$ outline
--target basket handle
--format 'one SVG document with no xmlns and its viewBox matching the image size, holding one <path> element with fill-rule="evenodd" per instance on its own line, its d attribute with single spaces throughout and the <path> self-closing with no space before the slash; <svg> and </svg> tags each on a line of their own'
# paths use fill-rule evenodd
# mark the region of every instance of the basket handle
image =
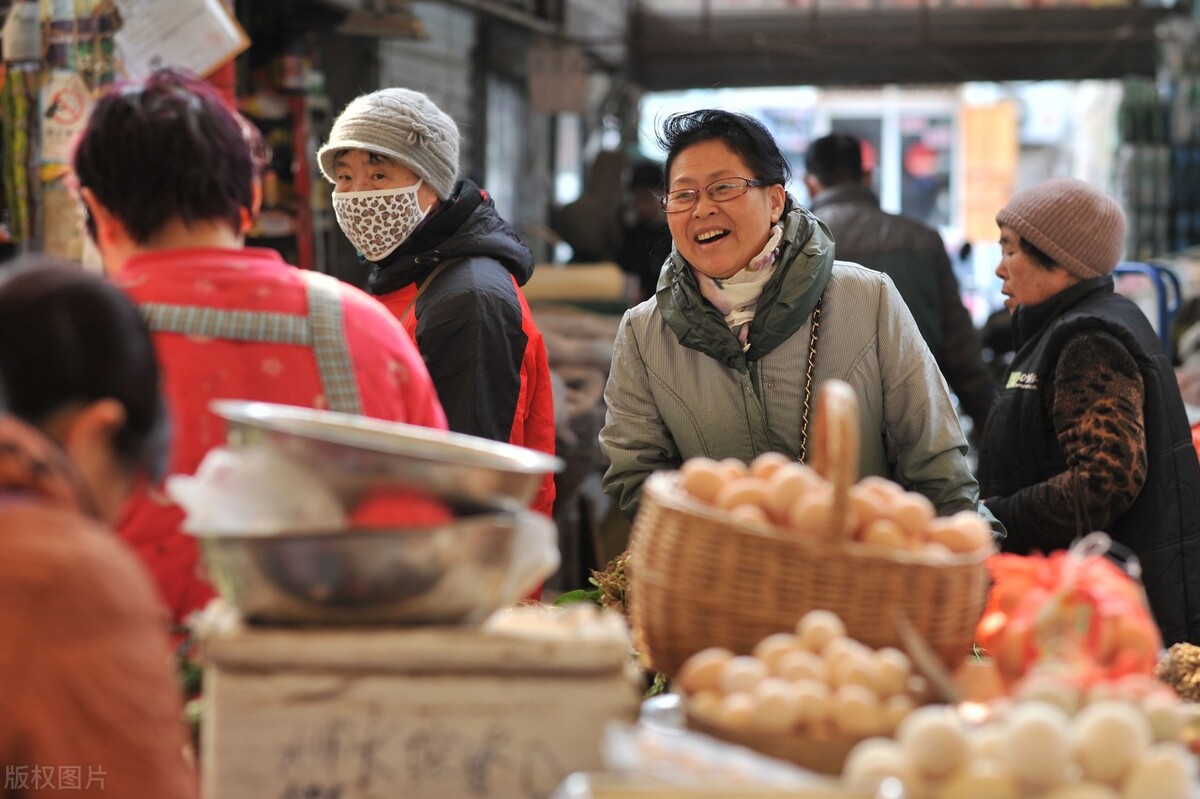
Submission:
<svg viewBox="0 0 1200 799">
<path fill-rule="evenodd" d="M 830 379 L 818 386 L 812 433 L 813 446 L 811 463 L 816 472 L 830 482 L 833 490 L 832 521 L 834 539 L 839 540 L 848 537 L 849 488 L 857 481 L 860 455 L 858 399 L 850 385 L 842 380 Z"/>
</svg>

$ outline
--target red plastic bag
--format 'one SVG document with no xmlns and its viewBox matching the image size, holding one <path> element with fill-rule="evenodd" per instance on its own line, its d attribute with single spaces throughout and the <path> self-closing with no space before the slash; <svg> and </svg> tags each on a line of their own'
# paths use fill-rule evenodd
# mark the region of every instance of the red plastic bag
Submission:
<svg viewBox="0 0 1200 799">
<path fill-rule="evenodd" d="M 1151 615 L 1138 577 L 1140 570 L 1134 557 L 1126 564 L 1129 574 L 1105 554 L 1114 544 L 1105 533 L 1093 533 L 1076 542 L 1069 550 L 1028 556 L 1001 554 L 990 559 L 989 566 L 994 582 L 986 609 L 976 631 L 976 642 L 992 655 L 1002 676 L 1011 685 L 1036 665 L 1051 664 L 1068 669 L 1087 682 L 1115 679 L 1128 674 L 1152 672 L 1162 646 L 1161 635 Z"/>
</svg>

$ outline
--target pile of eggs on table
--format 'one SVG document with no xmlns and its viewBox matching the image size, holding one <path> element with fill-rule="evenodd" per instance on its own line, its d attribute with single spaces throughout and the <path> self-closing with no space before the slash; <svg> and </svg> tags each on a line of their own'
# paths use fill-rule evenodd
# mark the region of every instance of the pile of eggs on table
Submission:
<svg viewBox="0 0 1200 799">
<path fill-rule="evenodd" d="M 747 465 L 736 459 L 715 460 L 702 457 L 690 458 L 680 467 L 680 484 L 693 498 L 725 512 L 732 519 L 745 523 L 769 525 L 796 536 L 828 537 L 833 525 L 833 486 L 812 468 L 794 461 L 779 453 L 764 453 Z M 848 489 L 848 537 L 862 543 L 915 552 L 932 561 L 991 550 L 994 540 L 989 525 L 975 512 L 963 511 L 948 517 L 937 517 L 932 501 L 919 493 L 909 492 L 890 480 L 869 475 Z"/>
<path fill-rule="evenodd" d="M 889 734 L 925 698 L 927 687 L 924 679 L 913 674 L 911 662 L 905 653 L 893 648 L 872 649 L 846 635 L 845 626 L 835 613 L 815 609 L 799 620 L 794 633 L 776 633 L 761 640 L 750 655 L 737 656 L 723 648 L 707 648 L 688 658 L 673 681 L 686 699 L 687 712 L 695 718 L 733 733 L 795 735 L 823 739 L 855 740 L 874 735 Z"/>
<path fill-rule="evenodd" d="M 876 737 L 859 742 L 846 758 L 842 778 L 851 789 L 872 790 L 886 777 L 903 781 L 909 799 L 1172 799 L 1189 799 L 1196 777 L 1196 760 L 1179 739 L 1183 724 L 1178 698 L 1171 689 L 1142 674 L 1080 690 L 1072 679 L 1058 675 L 1033 675 L 1016 688 L 1011 698 L 957 710 L 943 704 L 919 707 L 901 721 L 893 737 Z M 968 710 L 981 712 L 982 720 L 967 722 Z"/>
</svg>

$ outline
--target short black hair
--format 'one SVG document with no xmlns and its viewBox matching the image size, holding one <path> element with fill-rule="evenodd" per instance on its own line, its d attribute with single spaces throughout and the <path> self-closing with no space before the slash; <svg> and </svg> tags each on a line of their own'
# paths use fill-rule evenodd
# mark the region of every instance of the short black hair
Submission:
<svg viewBox="0 0 1200 799">
<path fill-rule="evenodd" d="M 0 380 L 3 384 L 6 410 L 34 427 L 41 427 L 62 409 L 111 397 L 125 408 L 126 420 L 112 441 L 115 455 L 131 471 L 159 478 L 165 470 L 168 444 L 168 417 L 160 386 L 160 374 L 151 335 L 137 308 L 123 292 L 113 284 L 75 264 L 41 256 L 26 256 L 7 266 L 0 282 Z"/>
<path fill-rule="evenodd" d="M 1018 247 L 1039 266 L 1045 270 L 1050 271 L 1059 265 L 1054 259 L 1042 250 L 1031 243 L 1023 237 L 1018 237 Z"/>
<path fill-rule="evenodd" d="M 792 174 L 790 165 L 771 133 L 761 122 L 745 114 L 713 109 L 703 109 L 697 111 L 673 114 L 666 119 L 657 138 L 659 144 L 667 153 L 664 170 L 665 178 L 669 183 L 673 162 L 680 152 L 693 145 L 712 140 L 720 140 L 746 163 L 754 174 L 746 176 L 773 185 L 786 185 Z"/>
<path fill-rule="evenodd" d="M 860 183 L 864 177 L 861 140 L 851 135 L 843 133 L 832 133 L 812 141 L 806 153 L 805 161 L 806 170 L 824 186 L 831 187 L 851 183 Z"/>
<path fill-rule="evenodd" d="M 253 209 L 253 185 L 266 161 L 266 148 L 256 127 L 230 107 L 210 84 L 181 70 L 164 67 L 143 82 L 116 86 L 97 101 L 74 153 L 74 167 L 80 186 L 90 189 L 101 204 L 120 220 L 136 243 L 144 244 L 171 219 L 178 218 L 189 224 L 223 219 L 237 231 L 241 228 L 243 209 Z M 94 224 L 88 219 L 89 234 L 95 235 Z"/>
</svg>

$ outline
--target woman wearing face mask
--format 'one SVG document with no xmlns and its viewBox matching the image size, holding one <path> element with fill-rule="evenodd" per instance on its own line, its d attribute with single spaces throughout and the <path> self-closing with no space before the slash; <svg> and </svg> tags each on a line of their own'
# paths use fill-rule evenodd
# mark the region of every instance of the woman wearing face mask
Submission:
<svg viewBox="0 0 1200 799">
<path fill-rule="evenodd" d="M 34 268 L 16 269 L 0 285 L 0 687 L 0 761 L 6 769 L 3 797 L 61 796 L 184 799 L 198 795 L 196 776 L 185 754 L 186 733 L 159 600 L 149 575 L 108 526 L 137 478 L 159 474 L 166 464 L 167 416 L 159 390 L 159 373 L 149 333 L 134 306 L 116 288 L 93 275 L 40 262 Z"/>
<path fill-rule="evenodd" d="M 887 477 L 929 498 L 941 515 L 978 507 L 978 487 L 964 459 L 967 446 L 939 369 L 891 280 L 884 274 L 834 259 L 834 242 L 825 226 L 785 192 L 790 166 L 765 126 L 748 116 L 715 110 L 704 110 L 668 117 L 659 139 L 667 154 L 663 203 L 674 245 L 653 298 L 627 311 L 619 331 L 606 390 L 607 416 L 600 438 L 611 464 L 604 478 L 605 489 L 630 517 L 637 511 L 644 479 L 654 470 L 677 468 L 689 457 L 736 458 L 746 462 L 767 451 L 803 460 L 809 452 L 810 395 L 822 381 L 835 377 L 852 385 L 859 397 L 862 473 Z"/>
<path fill-rule="evenodd" d="M 458 180 L 459 132 L 453 120 L 421 93 L 392 87 L 356 98 L 339 116 L 318 156 L 321 171 L 334 186 L 333 205 L 339 224 L 369 270 L 367 289 L 391 309 L 412 335 L 432 377 L 451 430 L 553 453 L 555 444 L 553 403 L 545 347 L 520 287 L 532 276 L 533 255 L 496 211 L 489 195 L 470 180 Z M 548 475 L 532 507 L 549 515 L 553 508 L 554 482 Z"/>
</svg>

